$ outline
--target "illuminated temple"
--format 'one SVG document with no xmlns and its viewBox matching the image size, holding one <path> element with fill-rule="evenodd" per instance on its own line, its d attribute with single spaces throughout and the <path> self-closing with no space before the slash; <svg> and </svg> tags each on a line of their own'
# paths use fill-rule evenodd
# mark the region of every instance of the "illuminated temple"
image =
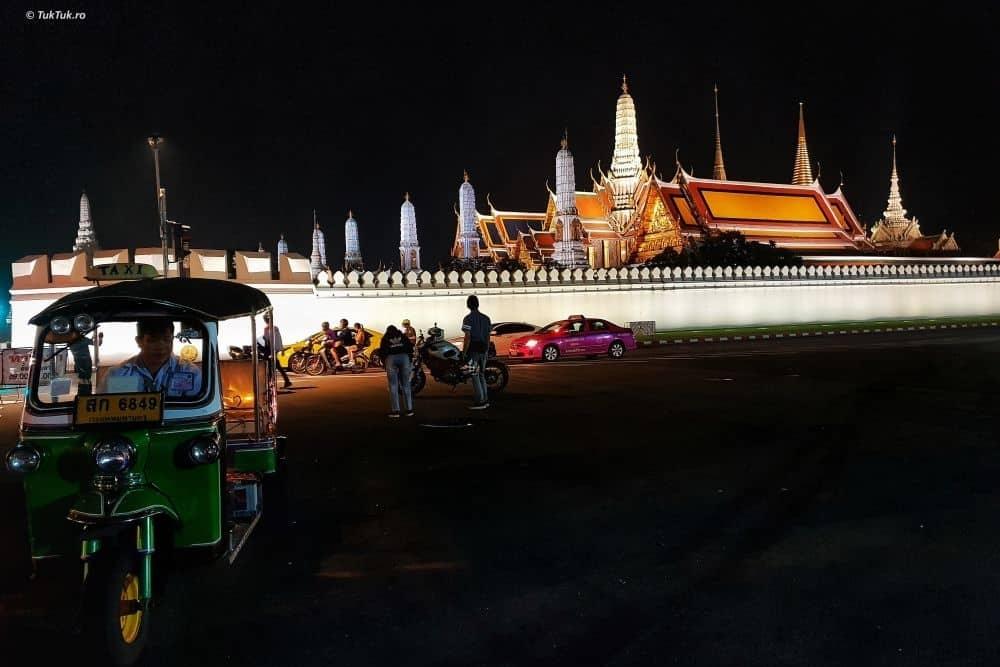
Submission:
<svg viewBox="0 0 1000 667">
<path fill-rule="evenodd" d="M 592 190 L 575 190 L 572 158 L 565 135 L 556 160 L 557 192 L 550 191 L 544 212 L 497 210 L 487 196 L 488 214 L 475 210 L 473 189 L 467 178 L 459 193 L 464 207 L 458 218 L 452 256 L 463 258 L 517 259 L 532 268 L 554 259 L 564 266 L 614 267 L 647 261 L 668 248 L 680 250 L 688 237 L 700 237 L 707 230 L 740 231 L 748 240 L 775 244 L 802 254 L 858 254 L 876 251 L 840 187 L 830 195 L 823 190 L 810 165 L 803 112 L 800 104 L 797 147 L 791 184 L 759 183 L 729 180 L 724 166 L 717 100 L 714 168 L 711 178 L 695 178 L 678 163 L 672 179 L 664 180 L 656 173 L 655 164 L 640 159 L 635 105 L 624 79 L 616 107 L 615 142 L 610 168 L 605 172 L 598 165 L 598 177 L 591 174 Z"/>
</svg>

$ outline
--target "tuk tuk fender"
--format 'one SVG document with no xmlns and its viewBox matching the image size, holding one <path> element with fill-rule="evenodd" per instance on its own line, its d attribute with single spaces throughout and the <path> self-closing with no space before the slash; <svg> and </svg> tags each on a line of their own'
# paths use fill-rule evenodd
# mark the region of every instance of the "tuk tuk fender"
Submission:
<svg viewBox="0 0 1000 667">
<path fill-rule="evenodd" d="M 80 496 L 70 510 L 67 517 L 70 521 L 86 525 L 100 525 L 112 523 L 131 523 L 158 515 L 164 515 L 176 523 L 180 521 L 178 512 L 171 501 L 161 492 L 151 487 L 141 487 L 124 491 L 121 496 L 113 500 L 107 498 L 103 493 L 96 491 Z"/>
</svg>

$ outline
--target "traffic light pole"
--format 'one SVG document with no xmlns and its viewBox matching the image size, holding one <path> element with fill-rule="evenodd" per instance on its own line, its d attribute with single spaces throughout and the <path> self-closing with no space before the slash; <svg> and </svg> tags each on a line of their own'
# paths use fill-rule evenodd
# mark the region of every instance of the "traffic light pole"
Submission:
<svg viewBox="0 0 1000 667">
<path fill-rule="evenodd" d="M 159 146 L 163 143 L 163 138 L 157 135 L 153 135 L 147 138 L 148 145 L 153 150 L 155 171 L 157 205 L 159 218 L 159 225 L 162 253 L 162 264 L 163 276 L 167 278 L 169 269 L 167 245 L 167 232 L 165 202 L 165 193 L 160 183 L 160 173 L 158 157 Z"/>
</svg>

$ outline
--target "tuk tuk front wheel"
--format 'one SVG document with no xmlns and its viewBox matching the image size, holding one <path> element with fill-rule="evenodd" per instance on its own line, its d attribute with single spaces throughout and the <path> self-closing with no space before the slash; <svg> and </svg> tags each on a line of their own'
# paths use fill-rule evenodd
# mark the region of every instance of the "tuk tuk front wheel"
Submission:
<svg viewBox="0 0 1000 667">
<path fill-rule="evenodd" d="M 138 660 L 148 639 L 151 621 L 149 604 L 139 599 L 139 570 L 134 552 L 117 548 L 97 557 L 91 565 L 86 584 L 86 602 L 85 635 L 91 642 L 99 660 L 116 665 L 132 665 Z"/>
</svg>

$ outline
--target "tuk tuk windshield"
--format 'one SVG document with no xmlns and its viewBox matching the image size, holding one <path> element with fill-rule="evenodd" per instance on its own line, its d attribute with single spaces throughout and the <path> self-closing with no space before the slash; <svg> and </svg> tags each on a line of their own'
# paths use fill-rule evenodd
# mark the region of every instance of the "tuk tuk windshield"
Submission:
<svg viewBox="0 0 1000 667">
<path fill-rule="evenodd" d="M 83 327 L 84 331 L 53 322 L 42 333 L 36 355 L 38 370 L 32 377 L 33 394 L 38 404 L 45 406 L 70 405 L 78 395 L 148 392 L 163 392 L 167 402 L 193 403 L 201 400 L 208 388 L 203 380 L 203 361 L 206 355 L 207 333 L 200 323 L 184 322 L 167 317 L 142 317 L 129 320 L 106 321 Z"/>
</svg>

